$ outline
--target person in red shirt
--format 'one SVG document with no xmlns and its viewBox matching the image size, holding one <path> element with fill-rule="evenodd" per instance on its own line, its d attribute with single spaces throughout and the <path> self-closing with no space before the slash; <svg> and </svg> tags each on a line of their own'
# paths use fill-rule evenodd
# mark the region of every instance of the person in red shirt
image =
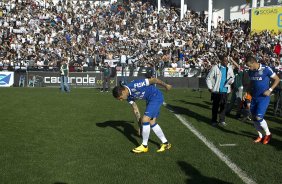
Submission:
<svg viewBox="0 0 282 184">
<path fill-rule="evenodd" d="M 274 47 L 274 54 L 275 52 L 277 56 L 279 56 L 281 51 L 281 46 L 279 42 L 277 42 L 277 43 Z"/>
</svg>

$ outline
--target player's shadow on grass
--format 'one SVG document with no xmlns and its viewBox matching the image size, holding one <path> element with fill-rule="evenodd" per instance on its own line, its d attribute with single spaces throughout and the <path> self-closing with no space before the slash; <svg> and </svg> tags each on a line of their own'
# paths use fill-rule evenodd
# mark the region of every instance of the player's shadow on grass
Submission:
<svg viewBox="0 0 282 184">
<path fill-rule="evenodd" d="M 216 178 L 208 177 L 202 175 L 199 170 L 196 169 L 196 168 L 189 164 L 183 161 L 179 161 L 177 162 L 183 172 L 189 177 L 186 181 L 185 183 L 190 184 L 206 184 L 204 183 L 213 184 L 229 184 L 231 183 L 220 180 Z"/>
<path fill-rule="evenodd" d="M 278 139 L 276 139 L 280 136 L 281 138 L 282 133 L 282 129 L 276 128 L 270 128 L 271 134 L 272 132 L 272 137 L 269 143 L 267 144 L 272 146 L 279 151 L 281 151 L 282 149 L 282 141 Z"/>
<path fill-rule="evenodd" d="M 274 147 L 277 151 L 281 151 L 282 149 L 282 141 L 279 140 L 275 138 L 276 136 L 277 135 L 273 135 L 269 143 L 267 144 Z"/>
<path fill-rule="evenodd" d="M 277 137 L 282 135 L 282 129 L 280 128 L 271 128 L 270 126 L 270 130 L 272 134 L 272 138 L 270 142 L 267 144 L 272 146 L 279 151 L 281 151 L 282 149 L 282 141 L 280 141 L 280 140 L 275 137 Z M 266 121 L 270 120 L 270 121 L 274 122 L 278 122 L 277 123 L 281 121 L 280 119 L 279 121 L 279 118 L 271 116 L 266 116 Z M 255 138 L 257 137 L 257 134 L 256 134 L 252 137 Z M 248 122 L 253 126 L 254 126 L 252 122 Z"/>
<path fill-rule="evenodd" d="M 96 123 L 97 126 L 102 128 L 111 127 L 115 129 L 125 135 L 128 139 L 131 142 L 135 145 L 137 146 L 141 144 L 133 137 L 140 137 L 137 132 L 137 131 L 132 124 L 135 122 L 121 121 L 106 121 L 101 123 Z M 149 138 L 149 142 L 154 144 L 158 146 L 159 146 L 159 143 L 156 142 L 150 139 Z"/>
</svg>

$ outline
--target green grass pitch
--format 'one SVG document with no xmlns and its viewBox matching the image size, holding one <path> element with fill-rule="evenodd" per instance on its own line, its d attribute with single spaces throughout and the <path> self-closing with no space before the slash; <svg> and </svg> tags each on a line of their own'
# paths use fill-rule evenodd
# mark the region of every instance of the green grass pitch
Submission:
<svg viewBox="0 0 282 184">
<path fill-rule="evenodd" d="M 168 139 L 172 144 L 172 148 L 165 153 L 155 153 L 160 142 L 151 130 L 148 153 L 137 155 L 130 152 L 131 149 L 139 145 L 141 141 L 136 132 L 137 125 L 130 106 L 125 102 L 120 102 L 114 99 L 110 93 L 101 93 L 95 89 L 72 89 L 71 94 L 61 94 L 59 89 L 49 88 L 0 88 L 0 95 L 1 99 L 0 112 L 0 183 L 10 184 L 85 184 L 118 183 L 125 184 L 140 183 L 153 184 L 164 183 L 171 184 L 190 183 L 194 184 L 211 183 L 244 183 L 238 176 L 176 118 L 172 112 L 163 107 L 158 121 Z M 282 177 L 281 171 L 282 155 L 282 118 L 272 116 L 270 106 L 266 119 L 273 135 L 270 145 L 253 144 L 252 139 L 256 137 L 256 132 L 251 122 L 241 122 L 233 118 L 234 112 L 226 120 L 228 126 L 215 128 L 210 125 L 211 109 L 210 94 L 204 91 L 202 95 L 189 89 L 174 89 L 168 93 L 164 92 L 166 103 L 189 122 L 222 152 L 226 155 L 251 178 L 257 183 L 281 183 Z M 137 101 L 142 113 L 144 110 L 145 102 Z M 236 146 L 219 146 L 223 144 L 236 144 Z"/>
</svg>

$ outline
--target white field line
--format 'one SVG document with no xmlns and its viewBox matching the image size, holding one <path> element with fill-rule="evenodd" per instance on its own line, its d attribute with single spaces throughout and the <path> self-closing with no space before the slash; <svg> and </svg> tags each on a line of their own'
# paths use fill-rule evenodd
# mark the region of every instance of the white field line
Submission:
<svg viewBox="0 0 282 184">
<path fill-rule="evenodd" d="M 178 114 L 170 108 L 164 104 L 170 111 L 174 113 L 174 114 L 180 121 L 183 125 L 184 125 L 196 136 L 213 152 L 218 156 L 220 160 L 221 160 L 234 172 L 242 179 L 244 183 L 249 184 L 256 184 L 256 182 L 249 177 L 245 172 L 229 159 L 228 156 L 223 153 L 211 142 L 204 136 L 191 125 L 185 118 Z"/>
<path fill-rule="evenodd" d="M 222 147 L 227 146 L 237 146 L 237 144 L 220 144 L 218 145 Z"/>
</svg>

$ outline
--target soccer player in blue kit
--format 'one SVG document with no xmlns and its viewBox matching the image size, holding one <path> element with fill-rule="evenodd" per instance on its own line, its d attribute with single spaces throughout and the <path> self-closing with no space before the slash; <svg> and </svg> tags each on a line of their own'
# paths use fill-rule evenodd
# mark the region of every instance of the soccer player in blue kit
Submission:
<svg viewBox="0 0 282 184">
<path fill-rule="evenodd" d="M 250 109 L 253 117 L 254 125 L 258 133 L 259 137 L 253 141 L 256 143 L 262 142 L 264 144 L 268 144 L 272 136 L 270 132 L 267 124 L 264 118 L 267 108 L 270 102 L 270 96 L 275 87 L 279 84 L 280 80 L 278 76 L 273 72 L 271 68 L 265 65 L 258 63 L 256 59 L 252 56 L 246 57 L 246 65 L 249 67 L 250 85 L 248 89 L 252 96 L 251 104 Z M 273 81 L 270 88 L 270 77 Z M 265 133 L 264 138 L 261 131 L 263 130 Z"/>
<path fill-rule="evenodd" d="M 133 149 L 132 152 L 137 153 L 143 153 L 148 152 L 148 142 L 150 133 L 150 129 L 152 129 L 160 140 L 163 142 L 157 152 L 162 152 L 166 150 L 171 148 L 171 144 L 167 140 L 161 128 L 157 123 L 156 120 L 159 115 L 160 108 L 164 101 L 163 95 L 160 90 L 153 84 L 157 84 L 169 90 L 173 87 L 172 86 L 156 78 L 147 78 L 145 79 L 135 80 L 125 85 L 121 86 L 116 86 L 113 90 L 113 96 L 117 99 L 121 101 L 126 100 L 130 103 L 133 109 L 135 115 L 138 122 L 142 123 L 142 138 L 143 140 L 141 145 Z M 137 105 L 134 101 L 140 99 L 146 100 L 146 107 L 143 118 L 141 118 L 139 110 Z"/>
</svg>

